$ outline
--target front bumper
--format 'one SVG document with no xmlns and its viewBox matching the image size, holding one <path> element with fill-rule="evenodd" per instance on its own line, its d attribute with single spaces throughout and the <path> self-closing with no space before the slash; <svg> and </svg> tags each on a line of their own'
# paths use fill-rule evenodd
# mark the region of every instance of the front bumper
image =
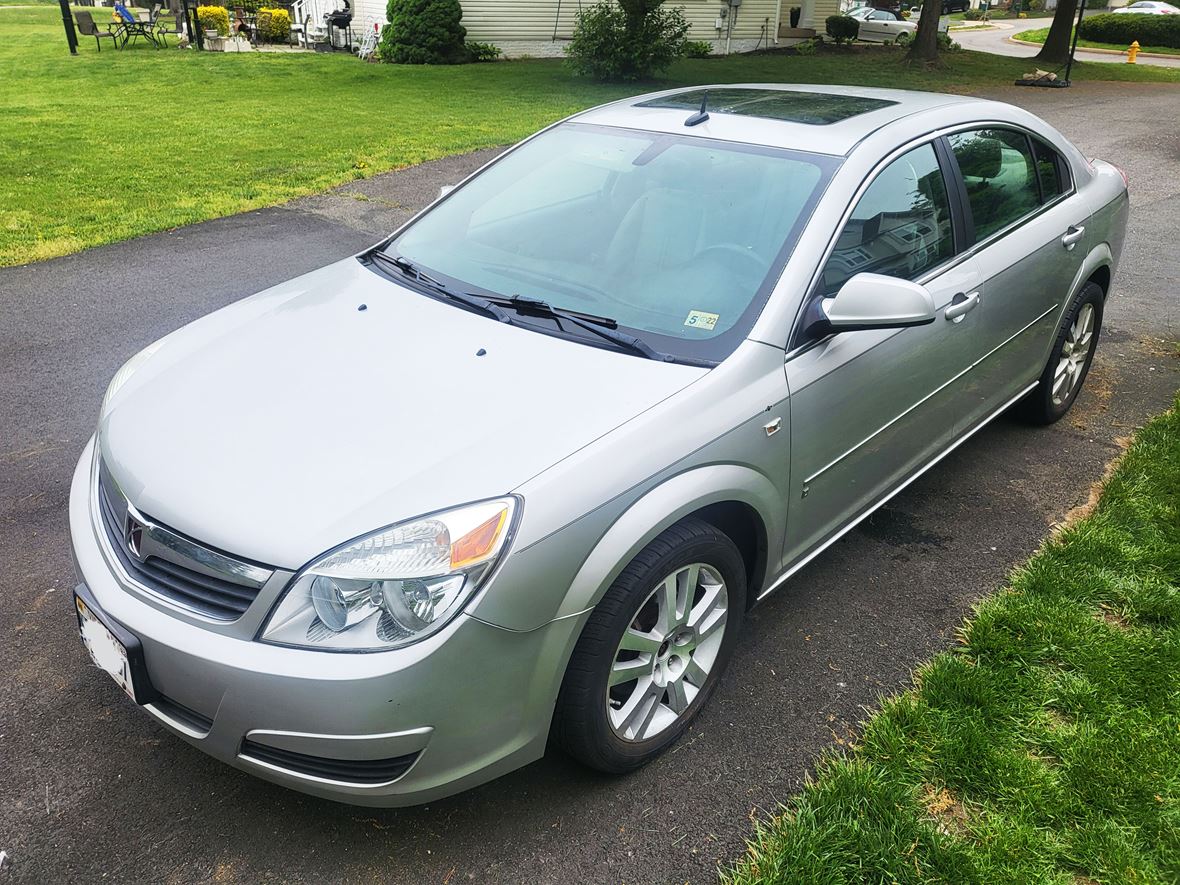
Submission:
<svg viewBox="0 0 1180 885">
<path fill-rule="evenodd" d="M 437 634 L 404 649 L 373 654 L 343 654 L 279 647 L 213 631 L 178 617 L 165 606 L 125 586 L 90 515 L 92 443 L 83 454 L 73 477 L 69 509 L 73 556 L 77 573 L 104 613 L 140 640 L 150 684 L 162 696 L 142 708 L 186 741 L 222 761 L 283 786 L 335 800 L 366 805 L 394 806 L 424 803 L 472 787 L 536 759 L 543 755 L 561 674 L 582 619 L 570 617 L 521 634 L 462 615 Z"/>
</svg>

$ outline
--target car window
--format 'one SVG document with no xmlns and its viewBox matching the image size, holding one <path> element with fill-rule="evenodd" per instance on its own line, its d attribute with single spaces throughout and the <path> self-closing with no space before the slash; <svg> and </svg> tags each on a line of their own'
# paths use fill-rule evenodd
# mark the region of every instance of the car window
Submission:
<svg viewBox="0 0 1180 885">
<path fill-rule="evenodd" d="M 1068 183 L 1065 177 L 1065 162 L 1057 152 L 1039 139 L 1033 137 L 1032 142 L 1037 172 L 1041 187 L 1042 202 L 1050 202 L 1056 197 L 1068 190 Z"/>
<path fill-rule="evenodd" d="M 989 128 L 957 133 L 947 137 L 962 174 L 974 223 L 976 240 L 981 240 L 1017 221 L 1040 206 L 1037 174 L 1030 151 L 1028 139 L 1022 132 L 1000 128 Z"/>
<path fill-rule="evenodd" d="M 926 144 L 908 152 L 884 168 L 861 197 L 840 235 L 822 274 L 823 295 L 831 296 L 850 278 L 859 272 L 870 272 L 907 279 L 916 278 L 954 253 L 951 216 L 944 180 L 933 146 Z"/>
<path fill-rule="evenodd" d="M 659 350 L 691 359 L 722 360 L 742 338 L 767 296 L 838 160 L 805 152 L 728 143 L 702 138 L 566 123 L 535 137 L 481 172 L 408 226 L 385 249 L 414 263 L 430 277 L 462 291 L 491 297 L 520 295 L 545 301 L 556 308 L 609 317 Z"/>
</svg>

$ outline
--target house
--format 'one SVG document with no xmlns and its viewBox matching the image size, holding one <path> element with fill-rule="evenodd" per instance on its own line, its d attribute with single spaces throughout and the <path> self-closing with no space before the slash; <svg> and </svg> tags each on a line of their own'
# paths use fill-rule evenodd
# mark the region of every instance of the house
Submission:
<svg viewBox="0 0 1180 885">
<path fill-rule="evenodd" d="M 711 42 L 715 53 L 738 52 L 790 44 L 823 31 L 825 17 L 839 13 L 839 0 L 667 0 L 669 6 L 681 6 L 690 25 L 688 40 Z M 560 56 L 574 29 L 579 11 L 593 5 L 596 0 L 461 0 L 468 40 L 495 44 L 509 57 L 532 56 Z M 353 25 L 355 34 L 386 23 L 384 0 L 353 0 L 355 16 Z M 790 29 L 790 7 L 800 6 L 799 28 Z M 332 6 L 332 0 L 320 0 L 321 5 Z"/>
</svg>

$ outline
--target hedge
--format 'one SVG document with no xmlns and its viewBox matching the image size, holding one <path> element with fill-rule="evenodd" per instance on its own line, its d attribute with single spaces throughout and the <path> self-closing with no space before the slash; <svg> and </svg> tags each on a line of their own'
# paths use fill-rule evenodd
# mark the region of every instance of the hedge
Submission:
<svg viewBox="0 0 1180 885">
<path fill-rule="evenodd" d="M 1126 14 L 1100 14 L 1083 18 L 1079 31 L 1081 37 L 1088 40 L 1126 46 L 1137 40 L 1140 44 L 1161 47 L 1180 48 L 1180 15 Z"/>
<path fill-rule="evenodd" d="M 197 16 L 200 27 L 206 31 L 216 30 L 219 36 L 225 37 L 229 35 L 230 28 L 229 15 L 228 11 L 225 7 L 217 5 L 204 5 L 197 8 Z"/>
</svg>

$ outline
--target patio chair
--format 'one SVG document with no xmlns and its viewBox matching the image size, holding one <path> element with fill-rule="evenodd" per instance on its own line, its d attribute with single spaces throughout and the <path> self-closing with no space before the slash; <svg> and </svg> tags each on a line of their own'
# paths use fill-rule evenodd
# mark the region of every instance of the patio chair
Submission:
<svg viewBox="0 0 1180 885">
<path fill-rule="evenodd" d="M 253 16 L 248 18 L 244 8 L 240 6 L 234 6 L 234 20 L 232 30 L 235 35 L 240 34 L 244 32 L 251 43 L 257 42 L 257 30 L 256 21 L 252 20 Z"/>
<path fill-rule="evenodd" d="M 109 25 L 105 30 L 99 28 L 95 22 L 92 13 L 85 11 L 75 11 L 75 18 L 78 31 L 85 36 L 93 36 L 96 40 L 97 51 L 101 52 L 101 38 L 107 37 L 112 38 L 114 46 L 118 49 L 118 33 L 111 30 Z"/>
<path fill-rule="evenodd" d="M 167 47 L 167 35 L 174 35 L 178 37 L 178 42 L 182 42 L 185 34 L 183 13 L 177 13 L 172 19 L 170 27 L 166 16 L 161 16 L 157 18 L 156 25 L 154 31 L 157 41 L 161 47 Z"/>
</svg>

